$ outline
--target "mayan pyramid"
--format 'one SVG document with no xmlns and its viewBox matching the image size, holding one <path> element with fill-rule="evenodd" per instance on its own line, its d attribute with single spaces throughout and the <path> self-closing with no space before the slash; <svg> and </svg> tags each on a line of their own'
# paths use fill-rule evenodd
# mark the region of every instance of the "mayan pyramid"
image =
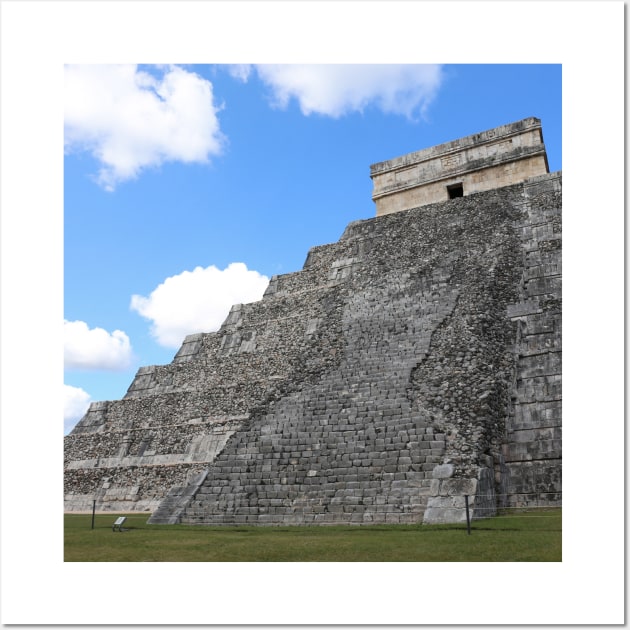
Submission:
<svg viewBox="0 0 630 630">
<path fill-rule="evenodd" d="M 94 403 L 65 441 L 65 510 L 112 510 L 148 512 L 153 523 L 286 525 L 294 524 L 459 522 L 465 519 L 464 504 L 466 496 L 475 517 L 491 516 L 501 506 L 559 505 L 561 496 L 561 173 L 548 173 L 540 120 L 530 118 L 371 166 L 377 217 L 350 223 L 338 242 L 311 248 L 301 271 L 273 277 L 261 301 L 233 307 L 218 332 L 188 335 L 170 365 L 141 367 L 123 400 Z"/>
</svg>

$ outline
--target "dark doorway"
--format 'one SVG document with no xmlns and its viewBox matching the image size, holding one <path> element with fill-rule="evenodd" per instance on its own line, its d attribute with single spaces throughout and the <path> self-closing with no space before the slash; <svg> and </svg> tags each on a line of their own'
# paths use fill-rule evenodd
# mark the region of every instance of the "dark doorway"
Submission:
<svg viewBox="0 0 630 630">
<path fill-rule="evenodd" d="M 463 189 L 463 183 L 458 183 L 448 186 L 447 185 L 448 199 L 452 199 L 464 196 Z"/>
</svg>

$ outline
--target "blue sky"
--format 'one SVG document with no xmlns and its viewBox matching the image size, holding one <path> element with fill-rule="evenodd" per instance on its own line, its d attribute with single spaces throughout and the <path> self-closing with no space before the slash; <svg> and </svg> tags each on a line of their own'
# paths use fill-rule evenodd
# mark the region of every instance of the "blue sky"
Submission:
<svg viewBox="0 0 630 630">
<path fill-rule="evenodd" d="M 300 270 L 310 247 L 336 241 L 349 221 L 375 216 L 369 168 L 370 164 L 531 116 L 541 117 L 550 170 L 562 170 L 562 68 L 560 64 L 408 65 L 367 66 L 258 66 L 200 65 L 122 66 L 71 65 L 65 69 L 64 227 L 64 279 L 66 431 L 79 419 L 90 401 L 121 399 L 139 366 L 169 363 L 187 333 L 216 330 L 232 303 L 258 300 L 270 276 Z"/>
</svg>

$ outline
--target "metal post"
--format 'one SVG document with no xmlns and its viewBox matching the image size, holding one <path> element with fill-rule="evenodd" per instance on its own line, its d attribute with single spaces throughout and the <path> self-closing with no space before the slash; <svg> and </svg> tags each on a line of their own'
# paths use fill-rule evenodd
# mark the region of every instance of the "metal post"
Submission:
<svg viewBox="0 0 630 630">
<path fill-rule="evenodd" d="M 471 532 L 470 525 L 470 521 L 469 500 L 469 496 L 465 494 L 466 521 L 467 519 L 467 532 L 469 536 Z"/>
<path fill-rule="evenodd" d="M 95 513 L 96 500 L 94 498 L 93 502 L 92 517 L 91 525 L 91 529 L 94 529 Z"/>
</svg>

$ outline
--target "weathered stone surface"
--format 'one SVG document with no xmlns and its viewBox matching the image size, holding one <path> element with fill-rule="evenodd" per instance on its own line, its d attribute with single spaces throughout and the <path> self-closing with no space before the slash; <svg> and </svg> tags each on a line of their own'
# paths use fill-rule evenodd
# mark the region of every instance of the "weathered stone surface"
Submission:
<svg viewBox="0 0 630 630">
<path fill-rule="evenodd" d="M 453 476 L 455 470 L 453 464 L 443 464 L 435 467 L 432 472 L 433 479 L 442 479 L 449 478 Z"/>
<path fill-rule="evenodd" d="M 187 336 L 171 365 L 141 367 L 123 400 L 95 403 L 65 441 L 67 510 L 84 510 L 96 499 L 99 509 L 153 511 L 155 522 L 280 525 L 287 524 L 450 522 L 466 520 L 462 499 L 467 494 L 473 518 L 492 515 L 500 505 L 556 504 L 561 498 L 561 295 L 560 290 L 561 174 L 549 174 L 522 183 L 349 224 L 339 242 L 312 248 L 302 271 L 273 278 L 262 301 L 233 307 L 219 332 Z"/>
</svg>

